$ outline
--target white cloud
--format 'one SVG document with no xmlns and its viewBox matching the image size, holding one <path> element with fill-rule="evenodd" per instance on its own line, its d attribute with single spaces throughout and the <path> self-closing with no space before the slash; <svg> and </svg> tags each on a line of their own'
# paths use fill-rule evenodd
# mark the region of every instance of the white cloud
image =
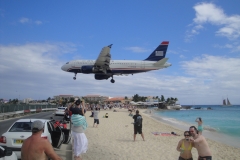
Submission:
<svg viewBox="0 0 240 160">
<path fill-rule="evenodd" d="M 193 23 L 194 27 L 191 31 L 187 31 L 186 38 L 187 42 L 188 41 L 192 38 L 192 36 L 199 34 L 200 29 L 203 29 L 203 25 L 207 23 L 209 23 L 220 28 L 216 31 L 216 35 L 226 37 L 231 40 L 236 39 L 240 37 L 240 15 L 232 15 L 230 16 L 224 13 L 224 10 L 218 6 L 212 3 L 208 3 L 202 2 L 204 3 L 199 3 L 197 4 L 193 7 L 196 13 L 196 15 L 194 19 L 193 18 Z"/>
<path fill-rule="evenodd" d="M 23 23 L 27 23 L 31 21 L 27 18 L 24 17 L 20 19 L 19 22 L 25 24 Z"/>
<path fill-rule="evenodd" d="M 40 20 L 36 21 L 35 20 L 35 24 L 40 25 L 42 24 L 42 21 L 38 21 Z"/>
<path fill-rule="evenodd" d="M 23 24 L 28 24 L 26 23 L 30 24 L 33 23 L 37 25 L 41 25 L 43 22 L 39 20 L 33 21 L 31 19 L 24 17 L 23 17 L 19 19 L 19 22 Z"/>
<path fill-rule="evenodd" d="M 116 81 L 113 85 L 109 80 L 96 81 L 93 74 L 86 75 L 84 74 L 78 74 L 75 82 L 72 78 L 75 74 L 65 72 L 61 70 L 61 66 L 66 63 L 67 59 L 60 58 L 76 50 L 76 46 L 72 44 L 60 43 L 30 43 L 22 45 L 0 45 L 0 73 L 1 77 L 0 82 L 0 98 L 21 98 L 46 99 L 55 95 L 64 94 L 70 94 L 82 96 L 89 94 L 99 94 L 109 96 L 132 96 L 136 94 L 143 96 L 154 96 L 177 97 L 181 104 L 194 104 L 220 104 L 223 96 L 228 95 L 232 103 L 239 104 L 240 76 L 239 67 L 240 69 L 240 59 L 206 55 L 189 61 L 182 62 L 179 75 L 171 75 L 168 68 L 163 70 L 127 76 L 113 76 Z M 185 74 L 180 72 L 185 72 Z"/>
<path fill-rule="evenodd" d="M 126 47 L 125 50 L 130 50 L 130 51 L 138 53 L 149 52 L 150 50 L 142 48 L 143 47 Z"/>
<path fill-rule="evenodd" d="M 220 49 L 225 48 L 232 50 L 230 51 L 232 52 L 240 52 L 240 45 L 237 41 L 236 43 L 227 44 L 223 45 L 215 44 L 214 47 L 218 48 L 222 48 Z"/>
</svg>

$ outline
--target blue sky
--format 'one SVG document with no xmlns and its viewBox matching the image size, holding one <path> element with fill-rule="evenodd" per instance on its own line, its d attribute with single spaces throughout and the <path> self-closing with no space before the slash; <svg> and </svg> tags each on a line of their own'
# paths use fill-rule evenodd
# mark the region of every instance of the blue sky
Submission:
<svg viewBox="0 0 240 160">
<path fill-rule="evenodd" d="M 106 96 L 132 96 L 136 94 L 143 96 L 153 96 L 178 97 L 180 104 L 221 104 L 223 98 L 228 97 L 233 104 L 240 104 L 240 9 L 239 11 L 240 1 L 236 0 L 228 1 L 223 0 L 203 1 L 185 1 L 181 3 L 172 0 L 166 1 L 155 0 L 149 1 L 128 1 L 124 0 L 118 1 L 103 0 L 99 1 L 35 1 L 26 0 L 22 1 L 0 1 L 0 98 L 9 99 L 22 99 L 26 98 L 39 99 L 46 99 L 55 95 L 66 94 L 81 96 L 92 94 L 98 94 Z M 60 67 L 68 61 L 76 59 L 96 59 L 102 48 L 113 43 L 111 51 L 113 60 L 144 60 L 164 39 L 170 42 L 167 53 L 168 61 L 172 66 L 166 69 L 145 73 L 126 76 L 115 76 L 115 84 L 111 83 L 107 80 L 99 81 L 95 80 L 93 75 L 78 74 L 76 82 L 72 79 L 73 74 L 62 71 Z"/>
</svg>

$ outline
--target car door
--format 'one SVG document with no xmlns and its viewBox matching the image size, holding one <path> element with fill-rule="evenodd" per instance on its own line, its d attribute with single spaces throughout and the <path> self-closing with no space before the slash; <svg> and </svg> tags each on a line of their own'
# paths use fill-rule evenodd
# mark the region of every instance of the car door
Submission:
<svg viewBox="0 0 240 160">
<path fill-rule="evenodd" d="M 65 138 L 64 139 L 64 134 L 61 129 L 60 126 L 55 126 L 54 128 L 52 122 L 48 122 L 48 128 L 51 135 L 52 142 L 52 146 L 55 148 L 60 148 L 62 143 L 64 142 Z"/>
<path fill-rule="evenodd" d="M 63 143 L 66 144 L 68 144 L 70 142 L 71 138 L 71 129 L 69 129 L 61 128 L 61 129 L 64 134 L 64 139 Z"/>
<path fill-rule="evenodd" d="M 66 122 L 62 121 L 61 121 L 57 124 L 58 123 L 54 123 L 54 126 L 58 125 L 61 129 L 61 130 L 64 134 L 64 139 L 63 143 L 66 144 L 68 144 L 70 141 L 71 139 L 71 122 L 68 127 L 68 124 Z M 70 129 L 68 129 L 69 127 Z"/>
</svg>

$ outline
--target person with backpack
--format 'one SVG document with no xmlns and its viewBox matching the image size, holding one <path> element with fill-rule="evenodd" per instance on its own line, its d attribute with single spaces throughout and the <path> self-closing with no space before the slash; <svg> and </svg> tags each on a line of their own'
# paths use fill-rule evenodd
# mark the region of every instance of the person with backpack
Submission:
<svg viewBox="0 0 240 160">
<path fill-rule="evenodd" d="M 134 142 L 136 138 L 136 134 L 138 134 L 136 133 L 141 134 L 143 141 L 145 141 L 144 138 L 144 136 L 142 132 L 142 123 L 143 119 L 141 115 L 140 115 L 138 110 L 136 110 L 136 115 L 133 116 L 134 121 L 133 125 L 134 123 Z"/>
</svg>

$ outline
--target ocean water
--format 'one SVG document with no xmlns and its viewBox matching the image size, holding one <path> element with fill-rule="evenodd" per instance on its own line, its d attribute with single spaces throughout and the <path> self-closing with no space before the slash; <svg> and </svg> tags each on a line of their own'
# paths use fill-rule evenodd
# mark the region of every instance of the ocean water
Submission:
<svg viewBox="0 0 240 160">
<path fill-rule="evenodd" d="M 154 111 L 152 116 L 174 126 L 181 129 L 188 130 L 189 127 L 193 125 L 197 127 L 197 122 L 195 122 L 197 117 L 201 117 L 203 122 L 203 127 L 204 129 L 203 134 L 208 138 L 225 143 L 226 144 L 240 148 L 240 105 L 234 105 L 226 107 L 219 105 L 194 105 L 191 109 L 173 110 L 168 110 Z M 201 109 L 193 109 L 196 107 L 201 107 Z M 207 110 L 208 107 L 211 107 L 212 110 Z"/>
</svg>

